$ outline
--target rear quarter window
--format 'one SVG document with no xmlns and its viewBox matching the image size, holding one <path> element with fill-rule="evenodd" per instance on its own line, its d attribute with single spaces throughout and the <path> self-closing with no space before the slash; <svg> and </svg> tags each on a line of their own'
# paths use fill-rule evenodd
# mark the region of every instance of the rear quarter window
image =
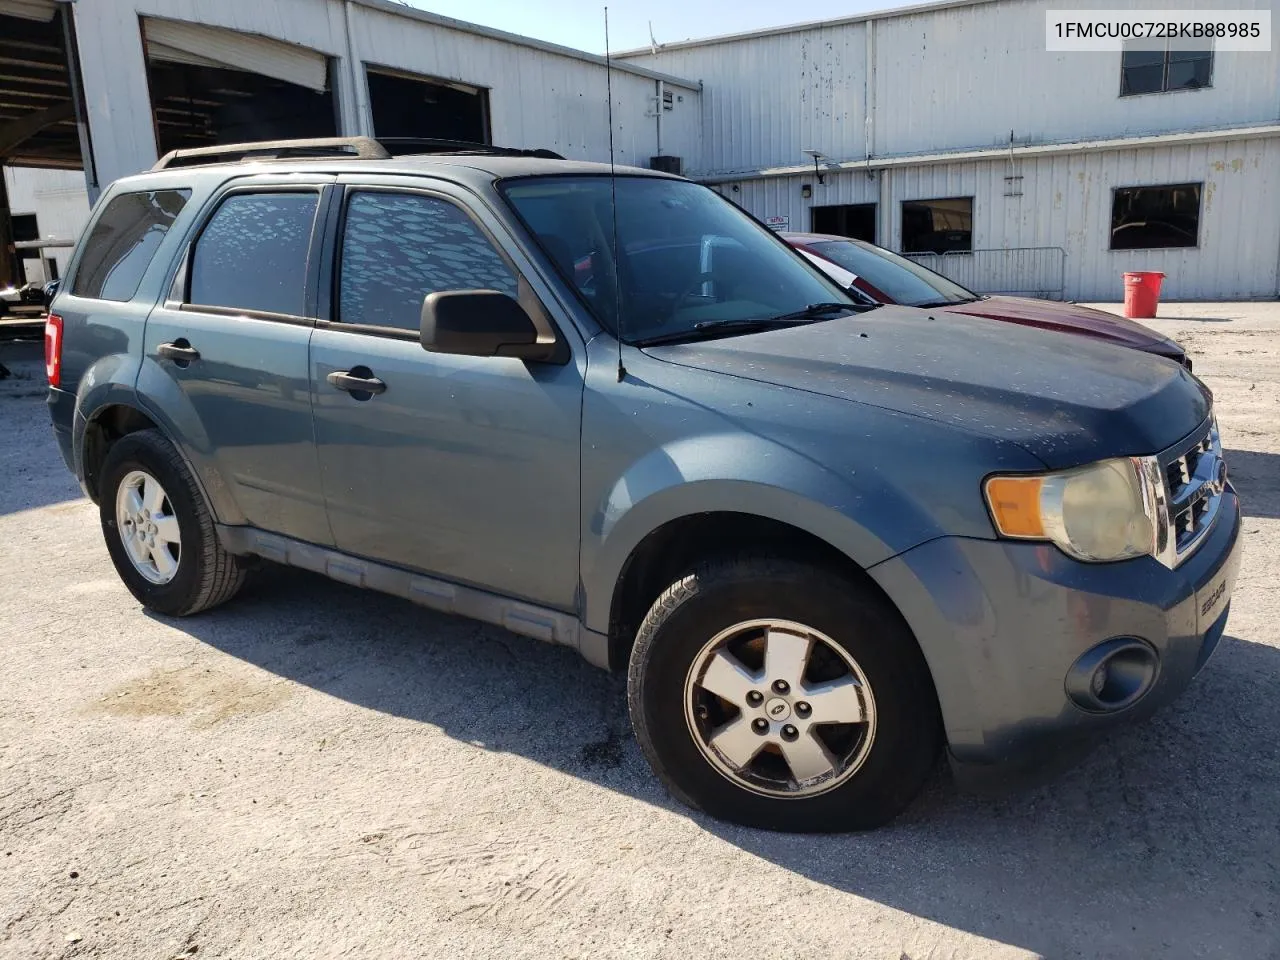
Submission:
<svg viewBox="0 0 1280 960">
<path fill-rule="evenodd" d="M 189 199 L 192 191 L 185 189 L 125 192 L 113 197 L 95 223 L 85 241 L 84 251 L 76 271 L 71 292 L 79 297 L 127 302 L 133 297 L 160 244 Z"/>
</svg>

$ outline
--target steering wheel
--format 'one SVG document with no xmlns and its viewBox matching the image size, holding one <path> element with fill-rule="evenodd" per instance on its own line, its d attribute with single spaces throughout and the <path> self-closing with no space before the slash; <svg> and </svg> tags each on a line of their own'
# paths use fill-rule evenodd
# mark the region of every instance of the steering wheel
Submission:
<svg viewBox="0 0 1280 960">
<path fill-rule="evenodd" d="M 592 218 L 588 220 L 588 233 L 594 248 L 592 261 L 594 296 L 603 314 L 616 322 L 622 310 L 622 304 L 618 301 L 619 283 L 618 265 L 614 258 L 613 249 L 596 219 Z"/>
<path fill-rule="evenodd" d="M 709 272 L 704 272 L 698 274 L 695 278 L 675 299 L 672 308 L 674 311 L 680 309 L 685 303 L 689 299 L 705 284 L 709 282 L 715 282 L 715 278 L 713 274 Z"/>
</svg>

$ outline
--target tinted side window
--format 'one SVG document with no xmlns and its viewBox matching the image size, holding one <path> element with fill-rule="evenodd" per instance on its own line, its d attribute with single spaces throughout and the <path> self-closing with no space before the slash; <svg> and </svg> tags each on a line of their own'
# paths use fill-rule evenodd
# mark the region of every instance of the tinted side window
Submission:
<svg viewBox="0 0 1280 960">
<path fill-rule="evenodd" d="M 416 330 L 419 326 L 422 303 L 427 294 L 438 291 L 488 289 L 517 296 L 517 278 L 480 229 L 461 209 L 446 201 L 424 196 L 376 192 L 355 193 L 348 204 L 341 256 L 338 319 L 346 322 Z"/>
<path fill-rule="evenodd" d="M 189 189 L 126 193 L 114 197 L 95 223 L 87 238 L 71 292 L 76 296 L 127 302 L 135 294 L 143 276 L 162 240 L 191 195 Z"/>
<path fill-rule="evenodd" d="M 303 316 L 307 259 L 319 194 L 315 192 L 289 193 L 235 194 L 224 200 L 199 237 L 191 260 L 189 303 L 258 311 Z"/>
</svg>

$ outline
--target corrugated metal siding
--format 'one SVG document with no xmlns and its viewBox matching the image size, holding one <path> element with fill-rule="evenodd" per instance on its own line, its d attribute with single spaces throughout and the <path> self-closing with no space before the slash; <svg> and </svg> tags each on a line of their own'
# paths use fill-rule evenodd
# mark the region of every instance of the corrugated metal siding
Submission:
<svg viewBox="0 0 1280 960">
<path fill-rule="evenodd" d="M 1120 98 L 1120 55 L 1116 53 L 1047 53 L 1044 48 L 1045 11 L 1064 7 L 1055 0 L 1011 0 L 908 15 L 887 15 L 874 21 L 874 65 L 871 97 L 866 92 L 866 21 L 630 56 L 633 62 L 704 81 L 705 175 L 740 172 L 801 162 L 803 148 L 817 148 L 838 161 L 865 157 L 864 97 L 873 104 L 872 153 L 883 156 L 1006 145 L 1011 132 L 1018 143 L 1063 142 L 1272 122 L 1280 115 L 1280 45 L 1268 53 L 1225 52 L 1216 55 L 1211 89 Z M 1269 0 L 1171 0 L 1161 8 L 1269 9 Z M 1109 8 L 1147 8 L 1141 0 L 1111 0 Z"/>
<path fill-rule="evenodd" d="M 257 73 L 321 92 L 328 88 L 328 60 L 323 53 L 295 45 L 240 32 L 160 18 L 148 18 L 143 22 L 149 55 L 154 59 L 163 59 L 206 66 L 226 67 Z"/>
<path fill-rule="evenodd" d="M 350 8 L 358 90 L 352 90 L 352 73 L 346 61 L 348 41 L 344 8 L 340 0 L 219 0 L 135 0 L 131 2 L 74 4 L 91 130 L 101 183 L 148 168 L 157 159 L 139 24 L 140 15 L 211 25 L 272 38 L 322 53 L 339 61 L 334 73 L 344 132 L 357 133 L 368 125 L 368 116 L 358 117 L 356 104 L 367 105 L 362 66 L 366 62 L 489 88 L 494 142 L 547 147 L 577 158 L 608 159 L 605 69 L 592 62 L 356 5 Z M 613 77 L 615 142 L 619 162 L 645 165 L 656 151 L 655 80 L 616 70 Z M 676 88 L 674 110 L 664 118 L 664 153 L 681 156 L 693 169 L 702 165 L 700 108 L 698 91 Z"/>
<path fill-rule="evenodd" d="M 703 81 L 704 171 L 733 172 L 805 162 L 804 149 L 814 149 L 833 157 L 859 156 L 864 142 L 864 92 L 865 38 L 861 24 L 856 26 L 763 37 L 714 47 L 672 51 L 636 61 L 660 70 Z"/>
<path fill-rule="evenodd" d="M 1215 56 L 1213 86 L 1203 90 L 1120 98 L 1120 53 L 1047 53 L 1044 49 L 1045 11 L 1064 7 L 1053 0 L 1011 2 L 949 9 L 926 14 L 885 19 L 877 23 L 877 153 L 887 155 L 1007 144 L 1011 130 L 1017 142 L 1050 142 L 1172 132 L 1276 120 L 1279 98 L 1280 47 L 1269 53 L 1221 52 Z M 1270 9 L 1270 0 L 1199 1 L 1160 3 L 1161 8 Z M 1149 5 L 1132 0 L 1113 0 L 1108 7 L 1140 9 Z"/>
<path fill-rule="evenodd" d="M 1275 296 L 1279 291 L 1280 219 L 1257 212 L 1275 210 L 1280 196 L 1280 138 L 1054 156 L 1019 162 L 1014 170 L 1008 161 L 919 166 L 888 171 L 891 233 L 881 243 L 900 249 L 902 202 L 943 197 L 974 196 L 974 248 L 1062 247 L 1066 252 L 1066 297 L 1085 300 L 1115 300 L 1123 296 L 1120 273 L 1132 270 L 1158 270 L 1167 274 L 1163 295 L 1170 299 L 1226 299 Z M 1110 251 L 1109 244 L 1112 192 L 1116 187 L 1203 181 L 1198 248 Z M 812 178 L 791 177 L 741 182 L 737 194 L 727 185 L 717 188 L 760 217 L 789 215 L 792 229 L 808 229 L 808 202 L 800 198 L 800 185 Z M 815 202 L 848 203 L 879 201 L 878 186 L 859 172 L 829 175 L 827 187 L 814 186 Z M 1006 176 L 1020 175 L 1021 196 L 1006 196 Z"/>
<path fill-rule="evenodd" d="M 685 174 L 697 169 L 702 162 L 703 140 L 703 108 L 701 96 L 684 89 L 666 86 L 673 99 L 673 109 L 665 113 L 662 122 L 662 154 L 681 157 Z"/>
<path fill-rule="evenodd" d="M 572 158 L 605 160 L 609 152 L 605 69 L 595 64 L 467 33 L 420 24 L 377 11 L 360 8 L 355 19 L 353 36 L 357 59 L 488 88 L 492 131 L 496 143 L 549 148 Z M 657 148 L 657 124 L 653 115 L 657 81 L 615 70 L 613 80 L 616 161 L 645 167 Z M 696 140 L 689 137 L 692 122 L 683 119 L 697 116 L 697 93 L 677 88 L 672 93 L 682 98 L 664 120 L 664 152 L 698 162 Z"/>
<path fill-rule="evenodd" d="M 770 217 L 788 217 L 790 231 L 803 232 L 811 229 L 811 209 L 816 206 L 828 205 L 875 203 L 879 198 L 879 179 L 868 179 L 864 173 L 843 173 L 837 176 L 827 176 L 825 185 L 818 185 L 813 176 L 792 176 L 753 180 L 717 185 L 714 189 L 762 219 Z M 812 185 L 813 197 L 805 200 L 800 193 L 804 184 Z"/>
<path fill-rule="evenodd" d="M 1025 245 L 1036 236 L 1028 221 L 1048 218 L 1060 236 L 1059 218 L 1066 218 L 1067 278 L 1069 295 L 1078 299 L 1115 299 L 1123 294 L 1118 274 L 1126 270 L 1160 270 L 1168 274 L 1165 289 L 1169 298 L 1201 299 L 1272 296 L 1278 292 L 1277 255 L 1280 250 L 1280 220 L 1269 214 L 1280 206 L 1280 139 L 1274 139 L 1115 152 L 1071 158 L 1063 176 L 1024 170 L 1024 184 L 1029 183 L 1017 234 L 1009 239 L 1009 245 Z M 1112 188 L 1122 186 L 1187 182 L 1203 181 L 1199 248 L 1116 252 L 1108 250 Z"/>
</svg>

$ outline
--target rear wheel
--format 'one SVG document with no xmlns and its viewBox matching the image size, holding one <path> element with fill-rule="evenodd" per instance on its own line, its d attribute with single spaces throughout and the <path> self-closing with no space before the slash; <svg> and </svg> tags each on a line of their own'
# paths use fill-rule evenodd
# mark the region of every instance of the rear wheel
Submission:
<svg viewBox="0 0 1280 960">
<path fill-rule="evenodd" d="M 171 443 L 155 429 L 128 434 L 111 446 L 101 470 L 100 518 L 106 545 L 119 575 L 132 594 L 147 607 L 164 614 L 182 616 L 202 611 L 230 599 L 243 584 L 245 572 L 241 559 L 226 552 L 218 540 L 211 514 L 186 464 Z"/>
<path fill-rule="evenodd" d="M 895 610 L 870 588 L 821 568 L 785 560 L 755 557 L 705 564 L 673 584 L 657 600 L 640 628 L 629 669 L 629 704 L 638 739 L 649 761 L 676 797 L 717 817 L 753 826 L 792 831 L 829 831 L 872 828 L 889 821 L 908 805 L 930 772 L 940 746 L 940 723 L 930 675 L 912 635 Z"/>
</svg>

